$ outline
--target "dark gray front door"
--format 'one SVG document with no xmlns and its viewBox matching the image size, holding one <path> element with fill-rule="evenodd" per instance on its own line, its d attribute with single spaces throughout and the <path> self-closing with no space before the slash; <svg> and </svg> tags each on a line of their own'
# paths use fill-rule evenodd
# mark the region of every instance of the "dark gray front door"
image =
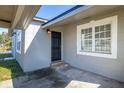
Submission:
<svg viewBox="0 0 124 93">
<path fill-rule="evenodd" d="M 51 50 L 52 54 L 51 52 L 52 60 L 52 61 L 61 60 L 61 32 L 52 32 L 51 37 L 51 44 L 52 44 L 51 49 L 52 51 Z"/>
</svg>

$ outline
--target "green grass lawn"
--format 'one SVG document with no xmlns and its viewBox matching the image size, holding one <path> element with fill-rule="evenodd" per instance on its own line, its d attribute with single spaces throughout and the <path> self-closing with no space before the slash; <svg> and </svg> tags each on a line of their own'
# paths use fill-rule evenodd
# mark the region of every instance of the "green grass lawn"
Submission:
<svg viewBox="0 0 124 93">
<path fill-rule="evenodd" d="M 12 54 L 0 54 L 0 58 L 3 58 L 12 57 Z"/>
<path fill-rule="evenodd" d="M 17 62 L 15 61 L 17 60 L 13 60 L 9 61 L 0 61 L 0 82 L 6 80 L 14 78 L 19 76 L 24 75 L 24 74 L 21 68 Z"/>
</svg>

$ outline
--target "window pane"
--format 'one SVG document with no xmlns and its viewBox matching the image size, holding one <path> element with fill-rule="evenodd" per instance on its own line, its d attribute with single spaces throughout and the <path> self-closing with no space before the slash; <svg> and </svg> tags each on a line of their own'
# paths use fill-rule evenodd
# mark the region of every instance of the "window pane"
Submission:
<svg viewBox="0 0 124 93">
<path fill-rule="evenodd" d="M 99 26 L 98 26 L 96 27 L 95 28 L 95 32 L 99 32 Z"/>
<path fill-rule="evenodd" d="M 92 34 L 92 28 L 89 28 L 89 33 Z"/>
<path fill-rule="evenodd" d="M 107 31 L 106 34 L 106 38 L 109 37 L 111 37 L 111 35 L 110 31 Z"/>
<path fill-rule="evenodd" d="M 82 29 L 81 32 L 81 49 L 84 51 L 92 51 L 92 28 L 85 28 L 87 29 Z"/>
<path fill-rule="evenodd" d="M 95 38 L 99 38 L 99 34 L 95 34 Z"/>
<path fill-rule="evenodd" d="M 84 34 L 84 30 L 82 30 L 81 33 Z"/>
<path fill-rule="evenodd" d="M 16 49 L 17 51 L 21 51 L 21 30 L 18 30 L 16 33 Z"/>
<path fill-rule="evenodd" d="M 106 30 L 111 30 L 111 25 L 109 24 L 106 25 Z"/>
<path fill-rule="evenodd" d="M 101 26 L 100 27 L 100 31 L 104 31 L 104 25 L 103 25 Z"/>
<path fill-rule="evenodd" d="M 104 38 L 105 37 L 104 33 L 106 32 L 101 32 L 100 34 L 100 38 Z"/>
<path fill-rule="evenodd" d="M 111 24 L 106 24 L 108 25 L 103 25 L 95 27 L 95 52 L 102 53 L 107 53 L 105 54 L 111 53 Z M 100 28 L 99 31 L 100 32 L 96 31 L 99 29 L 98 28 Z"/>
</svg>

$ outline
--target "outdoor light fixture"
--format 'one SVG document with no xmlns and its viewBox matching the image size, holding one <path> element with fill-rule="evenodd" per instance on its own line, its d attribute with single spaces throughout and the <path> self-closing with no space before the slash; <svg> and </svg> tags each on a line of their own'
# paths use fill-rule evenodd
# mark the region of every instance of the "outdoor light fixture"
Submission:
<svg viewBox="0 0 124 93">
<path fill-rule="evenodd" d="M 51 33 L 50 29 L 47 29 L 47 33 L 50 34 Z"/>
</svg>

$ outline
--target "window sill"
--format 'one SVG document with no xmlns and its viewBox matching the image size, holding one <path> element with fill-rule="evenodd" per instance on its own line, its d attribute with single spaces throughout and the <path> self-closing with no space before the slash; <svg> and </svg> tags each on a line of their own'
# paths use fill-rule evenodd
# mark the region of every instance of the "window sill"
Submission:
<svg viewBox="0 0 124 93">
<path fill-rule="evenodd" d="M 116 59 L 117 57 L 117 55 L 111 54 L 103 54 L 97 53 L 85 52 L 77 52 L 77 55 L 84 55 L 91 56 L 100 57 L 107 58 Z"/>
</svg>

